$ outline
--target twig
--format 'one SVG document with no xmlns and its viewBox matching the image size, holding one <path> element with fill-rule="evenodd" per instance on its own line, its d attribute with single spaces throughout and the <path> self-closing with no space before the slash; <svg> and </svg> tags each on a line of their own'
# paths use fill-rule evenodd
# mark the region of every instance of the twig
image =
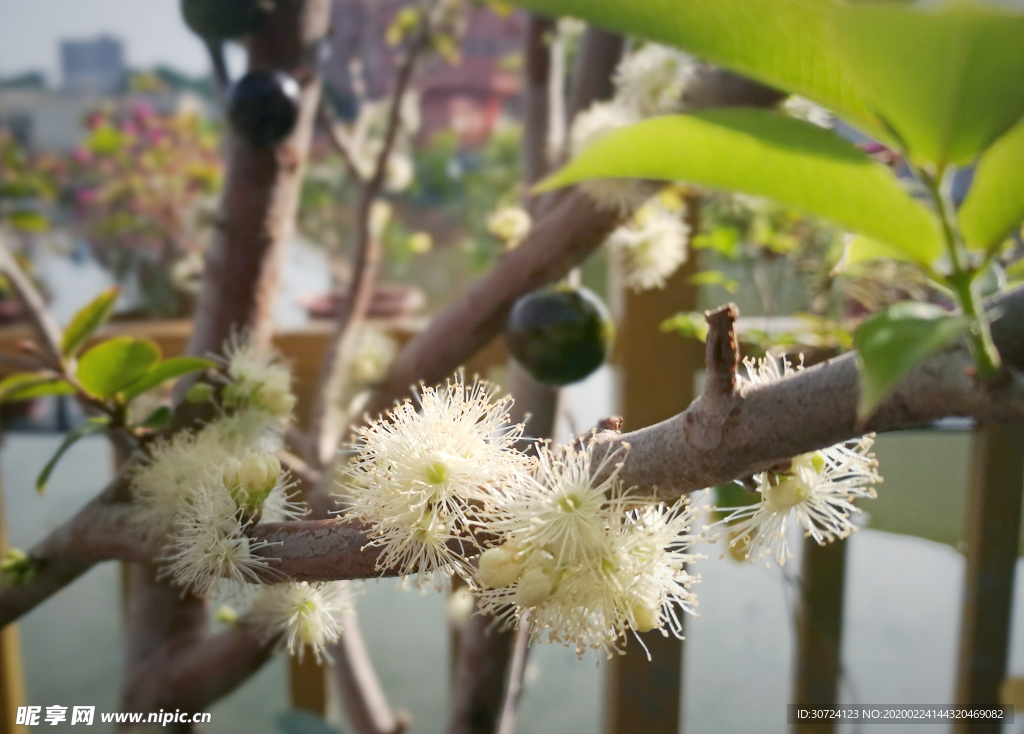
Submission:
<svg viewBox="0 0 1024 734">
<path fill-rule="evenodd" d="M 314 406 L 310 424 L 311 445 L 316 455 L 309 457 L 317 465 L 322 467 L 332 459 L 339 437 L 330 435 L 325 419 L 330 401 L 329 390 L 338 361 L 347 359 L 351 341 L 370 307 L 381 260 L 382 244 L 378 235 L 372 231 L 372 208 L 384 185 L 388 162 L 396 142 L 401 124 L 401 105 L 420 55 L 428 47 L 430 36 L 428 13 L 422 13 L 420 25 L 410 42 L 397 73 L 390 97 L 384 139 L 371 175 L 362 188 L 357 214 L 356 233 L 356 254 L 347 295 L 340 303 L 334 329 L 322 362 L 316 394 L 319 398 Z"/>
<path fill-rule="evenodd" d="M 352 143 L 333 113 L 325 100 L 321 100 L 318 115 L 332 145 L 341 158 L 351 179 L 356 185 L 360 192 L 366 187 L 367 181 L 356 160 L 355 154 Z"/>
<path fill-rule="evenodd" d="M 24 307 L 29 320 L 36 334 L 48 366 L 63 372 L 62 332 L 49 312 L 41 295 L 16 261 L 6 246 L 0 242 L 0 270 L 14 290 Z"/>
<path fill-rule="evenodd" d="M 732 396 L 735 392 L 736 386 L 737 369 L 739 362 L 739 349 L 733 325 L 738 317 L 738 311 L 734 304 L 730 304 L 705 314 L 708 330 L 706 341 L 706 377 L 704 393 L 709 399 Z"/>
<path fill-rule="evenodd" d="M 330 652 L 335 659 L 334 673 L 348 720 L 356 734 L 401 734 L 409 728 L 410 718 L 404 711 L 393 712 L 390 707 L 374 670 L 359 627 L 357 614 L 353 609 L 344 614 L 342 634 L 338 642 L 331 646 Z"/>
</svg>

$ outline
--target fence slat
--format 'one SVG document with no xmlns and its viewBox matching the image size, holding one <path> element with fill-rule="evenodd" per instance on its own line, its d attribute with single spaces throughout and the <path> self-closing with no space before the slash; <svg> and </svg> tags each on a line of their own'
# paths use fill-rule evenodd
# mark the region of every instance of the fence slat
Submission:
<svg viewBox="0 0 1024 734">
<path fill-rule="evenodd" d="M 624 430 L 631 430 L 659 422 L 683 410 L 694 398 L 694 378 L 703 365 L 703 344 L 659 331 L 662 321 L 680 311 L 693 311 L 697 306 L 696 288 L 687 282 L 696 269 L 692 259 L 669 280 L 666 288 L 637 294 L 626 292 L 617 306 L 619 328 L 615 362 L 619 369 L 618 403 L 624 422 Z M 651 653 L 650 663 L 640 645 L 631 640 L 625 655 L 615 657 L 606 664 L 604 719 L 605 734 L 677 734 L 681 728 L 682 642 L 654 631 L 642 636 Z"/>
<path fill-rule="evenodd" d="M 847 541 L 839 541 L 820 547 L 812 538 L 805 538 L 800 579 L 800 599 L 797 614 L 797 643 L 795 667 L 794 704 L 812 708 L 830 708 L 838 704 L 838 686 L 840 673 L 844 592 L 847 550 Z M 830 734 L 837 729 L 833 719 L 820 722 L 799 724 L 794 729 L 799 734 Z"/>
<path fill-rule="evenodd" d="M 16 624 L 11 624 L 0 630 L 0 734 L 13 734 L 26 728 L 16 724 L 17 707 L 26 705 L 26 694 L 19 632 Z M 5 515 L 3 501 L 3 487 L 0 481 L 0 554 L 6 552 L 8 545 Z M 0 446 L 3 441 L 3 429 L 0 425 Z"/>
<path fill-rule="evenodd" d="M 966 546 L 966 568 L 962 611 L 956 695 L 956 705 L 966 707 L 996 707 L 999 703 L 999 692 L 1006 673 L 1010 633 L 1015 569 L 1018 556 L 1022 489 L 1024 482 L 1024 423 L 1003 424 L 979 423 L 973 437 L 963 540 Z M 992 729 L 991 725 L 970 719 L 960 719 L 955 728 L 956 734 L 971 734 Z"/>
</svg>

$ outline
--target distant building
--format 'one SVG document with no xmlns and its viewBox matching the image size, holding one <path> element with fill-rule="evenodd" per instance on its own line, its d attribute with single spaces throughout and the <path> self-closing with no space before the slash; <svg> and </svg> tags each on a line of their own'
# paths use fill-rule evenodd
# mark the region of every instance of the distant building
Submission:
<svg viewBox="0 0 1024 734">
<path fill-rule="evenodd" d="M 515 112 L 521 86 L 520 75 L 510 68 L 509 59 L 520 51 L 526 18 L 520 12 L 501 17 L 488 8 L 468 6 L 466 12 L 466 28 L 461 48 L 462 61 L 452 66 L 433 54 L 421 67 L 413 84 L 419 93 L 423 125 L 419 135 L 427 140 L 440 130 L 454 130 L 465 145 L 477 145 L 485 139 L 502 113 Z M 393 84 L 398 54 L 385 41 L 386 30 L 398 11 L 409 0 L 334 0 L 332 54 L 326 71 L 327 93 L 337 107 L 354 109 L 361 87 L 369 99 L 381 99 Z"/>
<path fill-rule="evenodd" d="M 126 81 L 126 71 L 122 42 L 112 37 L 103 35 L 91 40 L 63 40 L 60 45 L 61 63 L 64 91 L 69 93 L 103 95 L 114 95 L 124 90 Z"/>
</svg>

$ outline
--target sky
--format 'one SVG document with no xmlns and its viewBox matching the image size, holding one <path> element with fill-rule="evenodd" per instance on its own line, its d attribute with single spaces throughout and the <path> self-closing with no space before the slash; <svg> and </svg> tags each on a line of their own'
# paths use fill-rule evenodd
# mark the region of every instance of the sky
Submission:
<svg viewBox="0 0 1024 734">
<path fill-rule="evenodd" d="M 180 17 L 179 0 L 0 0 L 0 78 L 31 70 L 45 71 L 51 83 L 59 83 L 58 41 L 64 38 L 91 38 L 101 33 L 107 33 L 118 37 L 124 42 L 127 64 L 134 68 L 148 68 L 158 64 L 169 65 L 191 75 L 205 75 L 209 69 L 202 43 L 189 32 Z"/>
</svg>

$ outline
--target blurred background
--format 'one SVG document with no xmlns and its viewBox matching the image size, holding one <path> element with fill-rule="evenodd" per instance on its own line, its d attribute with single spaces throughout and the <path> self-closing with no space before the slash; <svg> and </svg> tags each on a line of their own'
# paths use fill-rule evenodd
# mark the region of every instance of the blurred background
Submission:
<svg viewBox="0 0 1024 734">
<path fill-rule="evenodd" d="M 123 288 L 116 318 L 182 340 L 187 333 L 221 184 L 223 117 L 204 44 L 183 25 L 178 0 L 0 0 L 0 177 L 10 202 L 2 232 L 46 295 L 60 324 L 111 283 Z M 519 200 L 524 14 L 497 3 L 470 7 L 459 46 L 431 57 L 417 77 L 407 105 L 411 132 L 388 176 L 387 266 L 371 315 L 400 341 L 498 259 L 506 245 L 487 225 L 490 214 Z M 953 701 L 964 565 L 961 549 L 971 424 L 950 422 L 924 430 L 880 437 L 876 448 L 885 482 L 847 548 L 839 696 L 843 703 L 939 704 Z M 615 260 L 602 253 L 586 263 L 580 280 L 610 303 L 621 325 L 655 332 L 654 348 L 700 354 L 697 312 L 733 300 L 741 306 L 746 351 L 759 355 L 771 344 L 823 357 L 850 346 L 843 318 L 922 290 L 898 264 L 830 276 L 842 250 L 839 233 L 789 211 L 740 197 L 709 196 L 689 244 L 689 262 L 648 302 L 624 291 Z M 721 547 L 707 547 L 698 591 L 700 618 L 687 621 L 682 680 L 682 727 L 691 732 L 787 732 L 784 703 L 792 700 L 801 557 L 779 569 L 737 562 Z M 29 704 L 96 705 L 98 710 L 117 711 L 122 644 L 121 574 L 118 565 L 106 563 L 50 599 L 19 624 Z M 81 415 L 72 403 L 60 397 L 4 407 L 1 462 L 7 542 L 23 549 L 67 518 L 111 478 L 114 456 L 102 438 L 81 441 L 58 468 L 45 497 L 32 490 L 34 477 Z M 411 713 L 414 732 L 441 732 L 445 723 L 450 626 L 459 622 L 443 595 L 404 590 L 393 580 L 360 583 L 358 605 L 368 645 L 391 703 Z M 339 289 L 347 282 L 355 190 L 323 129 L 315 141 L 275 318 L 282 333 L 312 333 L 336 311 Z M 325 96 L 337 119 L 372 126 L 394 76 L 395 54 L 387 34 L 402 6 L 400 0 L 335 0 L 331 42 L 324 54 Z M 530 653 L 520 720 L 521 732 L 599 732 L 606 667 L 563 647 L 536 645 Z M 621 349 L 611 364 L 565 391 L 556 434 L 563 439 L 614 413 L 643 414 L 644 408 L 627 404 L 631 365 Z M 282 658 L 213 709 L 211 732 L 279 732 L 278 715 L 289 708 L 287 662 Z M 1013 604 L 1009 673 L 1024 676 L 1024 605 Z M 0 343 L 15 344 L 21 315 L 12 294 L 0 291 Z M 477 367 L 500 384 L 506 379 L 504 359 L 490 357 Z M 229 44 L 226 63 L 235 78 L 245 69 L 244 49 Z M 564 22 L 557 27 L 570 59 L 581 29 Z M 917 728 L 881 726 L 878 732 Z"/>
</svg>

